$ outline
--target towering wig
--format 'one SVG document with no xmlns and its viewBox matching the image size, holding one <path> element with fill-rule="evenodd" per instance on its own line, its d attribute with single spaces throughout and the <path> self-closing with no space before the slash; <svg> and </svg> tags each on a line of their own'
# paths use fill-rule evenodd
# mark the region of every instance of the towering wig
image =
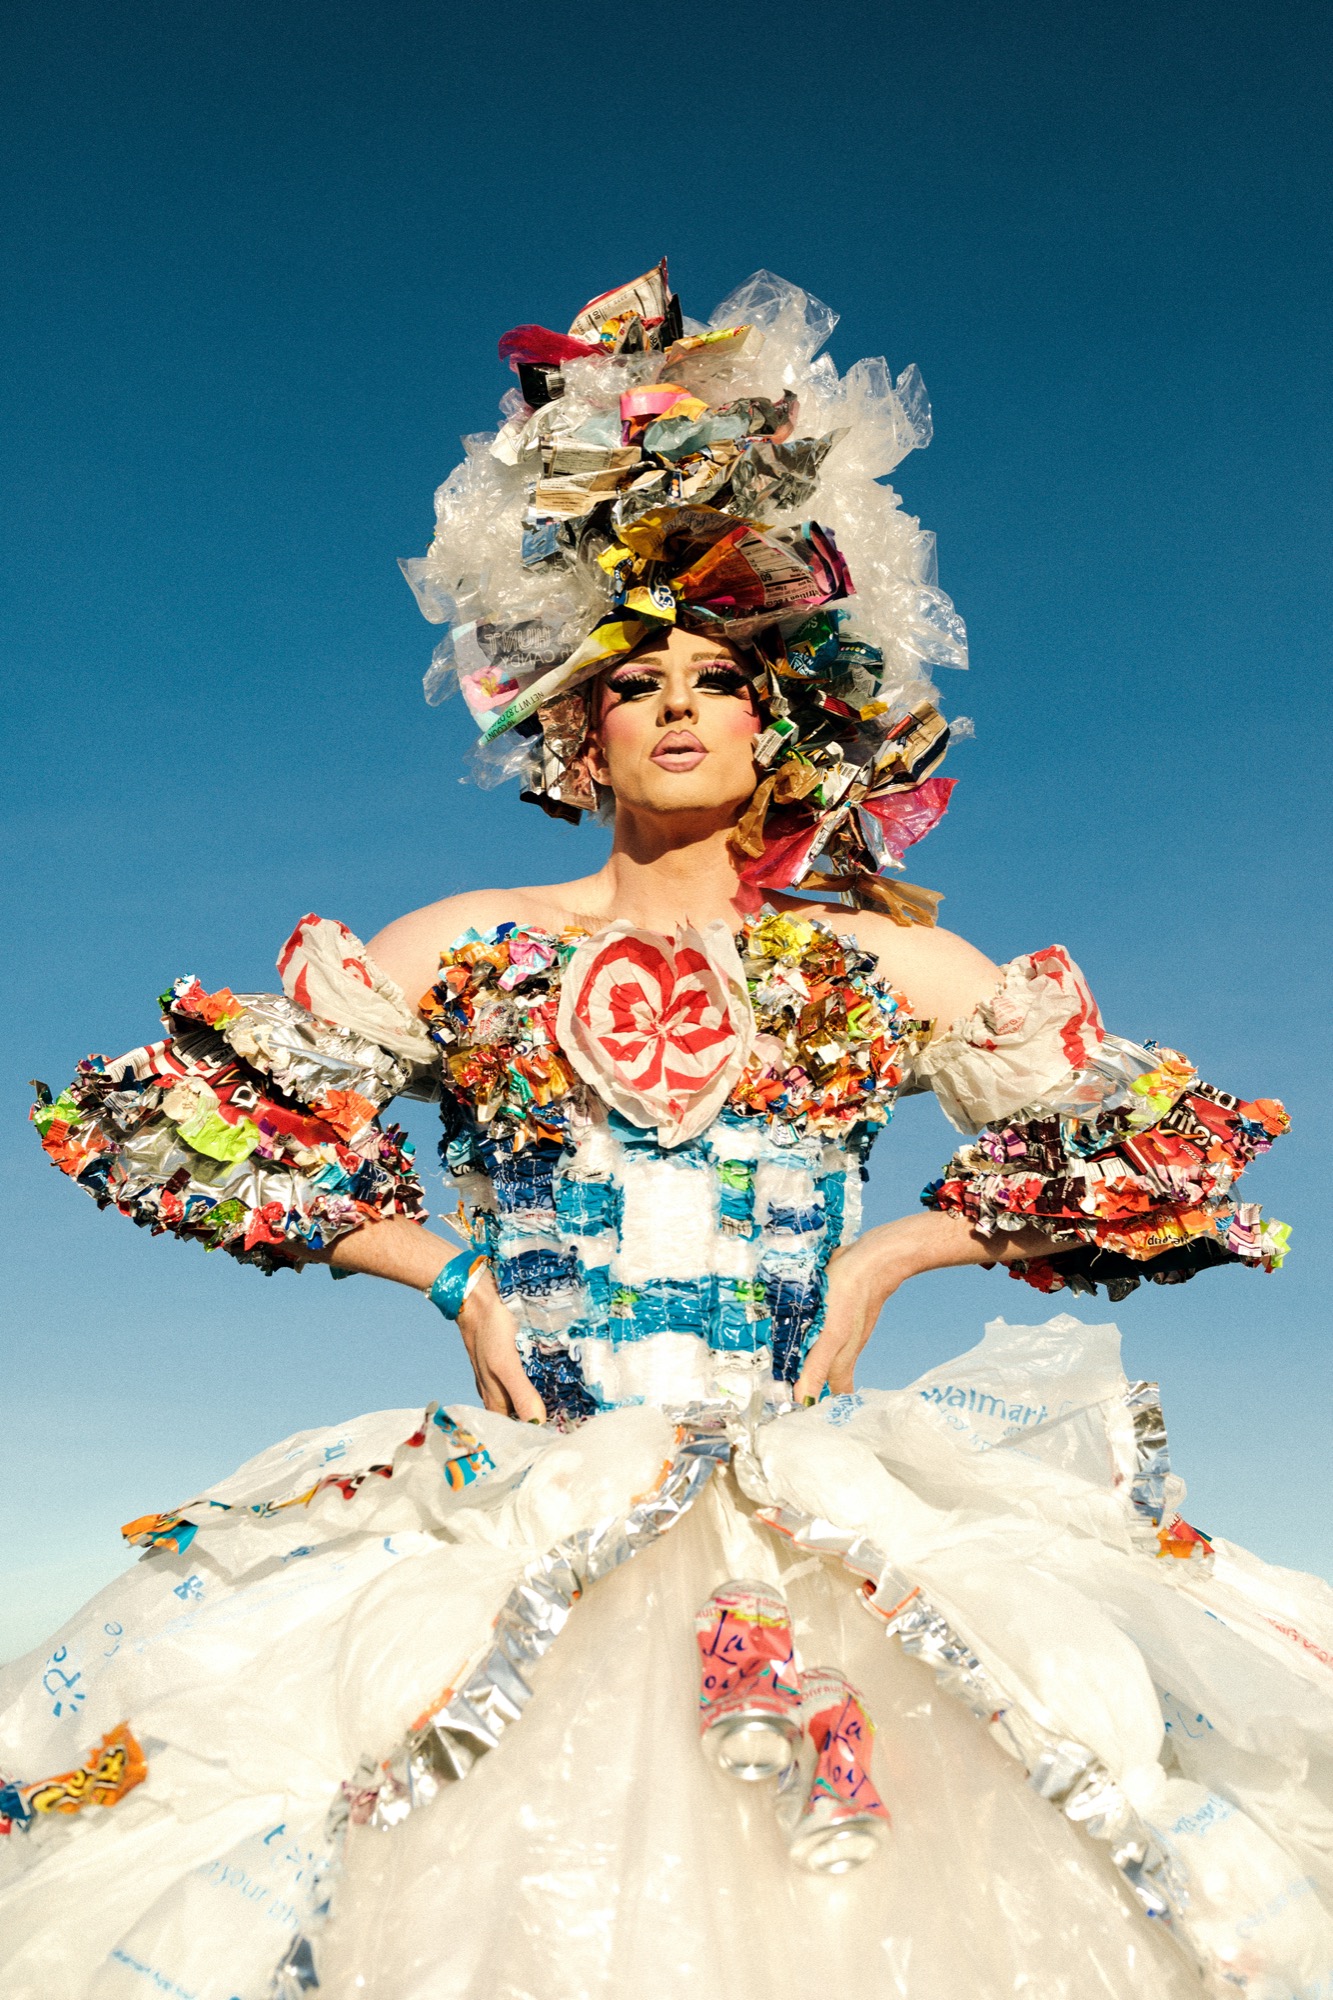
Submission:
<svg viewBox="0 0 1333 2000">
<path fill-rule="evenodd" d="M 910 921 L 933 921 L 934 896 L 893 880 L 905 850 L 943 817 L 953 781 L 936 775 L 949 740 L 929 671 L 968 664 L 963 624 L 936 580 L 934 536 L 904 511 L 887 477 L 932 435 L 929 401 L 915 365 L 893 379 L 883 358 L 861 359 L 842 378 L 823 348 L 838 316 L 799 287 L 763 271 L 746 280 L 701 324 L 683 318 L 665 264 L 582 307 L 565 335 L 533 324 L 512 329 L 499 344 L 519 380 L 501 400 L 502 428 L 464 439 L 466 457 L 436 492 L 436 535 L 426 555 L 401 564 L 426 618 L 446 628 L 424 682 L 428 701 L 441 702 L 457 685 L 481 733 L 472 770 L 483 785 L 518 776 L 523 797 L 572 822 L 598 804 L 585 764 L 590 684 L 608 666 L 671 625 L 724 640 L 748 660 L 764 725 L 755 747 L 756 793 L 731 836 L 743 878 L 760 889 L 819 889 Z"/>
</svg>

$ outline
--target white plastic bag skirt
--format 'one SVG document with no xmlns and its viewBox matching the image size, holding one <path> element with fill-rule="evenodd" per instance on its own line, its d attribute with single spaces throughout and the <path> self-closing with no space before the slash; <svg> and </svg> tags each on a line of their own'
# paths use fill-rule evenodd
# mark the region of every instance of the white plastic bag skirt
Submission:
<svg viewBox="0 0 1333 2000">
<path fill-rule="evenodd" d="M 983 1345 L 904 1392 L 838 1398 L 766 1421 L 715 1411 L 682 1424 L 649 1407 L 612 1412 L 563 1437 L 462 1408 L 432 1419 L 391 1411 L 284 1442 L 180 1513 L 139 1526 L 152 1551 L 44 1647 L 0 1676 L 9 1831 L 0 1899 L 0 1991 L 7 2000 L 271 2000 L 316 1991 L 327 2000 L 674 2000 L 714 1991 L 745 2000 L 897 1994 L 919 2000 L 1247 1995 L 1256 2000 L 1313 2000 L 1332 1991 L 1333 1592 L 1188 1531 L 1153 1397 L 1120 1374 L 1116 1332 L 1063 1318 L 1040 1330 L 992 1326 Z M 800 1663 L 846 1674 L 875 1724 L 870 1774 L 893 1819 L 888 1840 L 864 1868 L 829 1880 L 795 1866 L 769 1784 L 740 1785 L 700 1751 L 695 1611 L 735 1575 L 777 1586 L 790 1608 Z M 88 1753 L 126 1723 L 147 1775 L 129 1786 Z"/>
</svg>

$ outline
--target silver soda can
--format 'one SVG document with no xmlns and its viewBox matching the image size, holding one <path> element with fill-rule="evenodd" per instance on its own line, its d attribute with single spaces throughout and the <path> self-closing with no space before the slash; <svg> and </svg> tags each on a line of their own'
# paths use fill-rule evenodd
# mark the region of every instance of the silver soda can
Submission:
<svg viewBox="0 0 1333 2000">
<path fill-rule="evenodd" d="M 800 1758 L 779 1789 L 779 1818 L 788 1830 L 793 1858 L 809 1871 L 831 1875 L 845 1872 L 873 1858 L 886 1837 L 891 1818 L 869 1775 L 874 1728 L 856 1689 L 835 1670 L 816 1669 L 800 1676 L 805 1737 Z"/>
<path fill-rule="evenodd" d="M 695 1617 L 700 1663 L 699 1725 L 705 1750 L 723 1769 L 746 1781 L 781 1777 L 791 1768 L 801 1737 L 801 1697 L 794 1660 L 790 1615 L 781 1594 L 763 1582 L 731 1579 L 714 1592 Z"/>
</svg>

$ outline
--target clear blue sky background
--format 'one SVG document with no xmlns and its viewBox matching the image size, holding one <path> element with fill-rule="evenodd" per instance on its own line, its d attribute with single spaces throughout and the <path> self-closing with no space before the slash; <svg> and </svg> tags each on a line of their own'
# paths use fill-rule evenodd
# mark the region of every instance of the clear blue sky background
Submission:
<svg viewBox="0 0 1333 2000">
<path fill-rule="evenodd" d="M 756 266 L 792 276 L 842 311 L 833 355 L 919 362 L 935 403 L 937 442 L 899 469 L 907 505 L 940 533 L 942 575 L 971 627 L 973 672 L 944 678 L 947 707 L 976 717 L 952 813 L 909 872 L 947 893 L 946 920 L 999 959 L 1058 939 L 1084 964 L 1115 1028 L 1183 1047 L 1221 1085 L 1288 1098 L 1297 1132 L 1254 1171 L 1254 1193 L 1296 1226 L 1296 1254 L 1279 1276 L 1222 1272 L 1080 1316 L 1120 1321 L 1130 1373 L 1159 1377 L 1192 1518 L 1279 1561 L 1333 1571 L 1328 1498 L 1328 834 L 1330 13 L 1320 4 L 965 4 L 563 5 L 138 0 L 134 7 L 74 3 L 6 10 L 3 432 L 6 952 L 3 1057 L 6 1649 L 31 1643 L 119 1564 L 118 1522 L 178 1501 L 285 1431 L 469 1388 L 452 1335 L 415 1295 L 313 1273 L 269 1279 L 103 1214 L 48 1167 L 23 1123 L 29 1075 L 61 1085 L 87 1049 L 117 1052 L 156 1033 L 155 997 L 175 974 L 263 989 L 293 918 L 312 906 L 368 934 L 402 910 L 471 885 L 563 875 L 593 864 L 605 836 L 553 827 L 513 794 L 459 789 L 467 718 L 420 700 L 431 641 L 394 564 L 428 542 L 431 492 L 508 383 L 493 344 L 516 321 L 563 325 L 585 298 L 668 253 L 686 310 L 700 316 Z M 997 1272 L 923 1278 L 891 1305 L 864 1377 L 891 1386 L 976 1340 L 987 1316 L 1042 1320 L 1045 1303 Z M 880 1150 L 871 1213 L 902 1211 L 951 1148 L 934 1104 L 914 1102 Z M 410 1117 L 431 1159 L 429 1115 Z"/>
</svg>

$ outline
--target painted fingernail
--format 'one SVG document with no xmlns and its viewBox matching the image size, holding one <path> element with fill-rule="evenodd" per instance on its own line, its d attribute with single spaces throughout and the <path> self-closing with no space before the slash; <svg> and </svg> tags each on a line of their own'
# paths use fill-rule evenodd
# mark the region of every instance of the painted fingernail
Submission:
<svg viewBox="0 0 1333 2000">
<path fill-rule="evenodd" d="M 806 1395 L 803 1400 L 805 1407 L 810 1407 L 814 1405 L 817 1398 L 813 1395 Z"/>
<path fill-rule="evenodd" d="M 540 1426 L 542 1419 L 534 1416 L 526 1420 L 531 1424 Z"/>
</svg>

